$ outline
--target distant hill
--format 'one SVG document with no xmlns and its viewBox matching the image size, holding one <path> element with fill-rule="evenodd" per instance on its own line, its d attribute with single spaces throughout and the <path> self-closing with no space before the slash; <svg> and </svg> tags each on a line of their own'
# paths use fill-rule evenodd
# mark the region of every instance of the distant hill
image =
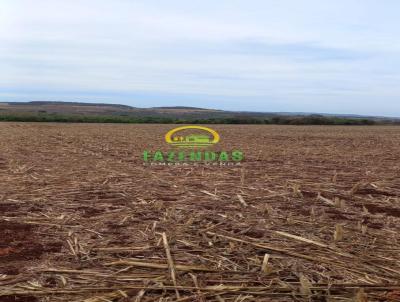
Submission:
<svg viewBox="0 0 400 302">
<path fill-rule="evenodd" d="M 357 115 L 333 114 L 324 114 L 293 112 L 259 112 L 237 111 L 229 111 L 183 106 L 175 106 L 144 108 L 139 108 L 126 105 L 117 104 L 95 103 L 71 102 L 43 101 L 34 101 L 30 102 L 0 102 L 0 121 L 53 121 L 76 122 L 112 122 L 133 123 L 137 122 L 162 123 L 218 123 L 241 124 L 333 124 L 331 125 L 344 124 L 366 125 L 373 124 L 400 124 L 400 119 L 380 117 L 369 117 Z"/>
<path fill-rule="evenodd" d="M 108 107 L 123 108 L 128 109 L 135 108 L 127 105 L 116 104 L 98 103 L 93 103 L 73 102 L 69 102 L 47 101 L 31 101 L 29 102 L 14 102 L 0 103 L 1 104 L 7 104 L 13 106 L 78 106 L 87 107 L 85 106 L 94 107 Z"/>
<path fill-rule="evenodd" d="M 210 109 L 194 107 L 182 106 L 168 106 L 166 107 L 152 107 L 149 109 L 156 109 L 154 110 L 161 109 L 178 109 L 195 110 L 213 110 L 215 109 Z"/>
<path fill-rule="evenodd" d="M 165 117 L 178 118 L 182 117 L 189 118 L 204 118 L 215 112 L 215 116 L 222 117 L 232 114 L 218 110 L 181 106 L 165 107 L 143 108 L 138 108 L 126 105 L 117 104 L 95 103 L 71 102 L 43 101 L 33 101 L 31 102 L 0 102 L 0 113 L 5 114 L 5 113 L 22 114 L 32 113 L 65 114 L 90 115 L 97 115 L 139 117 L 149 116 L 158 117 Z"/>
</svg>

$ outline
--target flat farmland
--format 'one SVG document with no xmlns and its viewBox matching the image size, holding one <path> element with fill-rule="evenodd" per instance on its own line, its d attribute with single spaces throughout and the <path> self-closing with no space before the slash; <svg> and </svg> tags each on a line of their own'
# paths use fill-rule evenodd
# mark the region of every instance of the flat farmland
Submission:
<svg viewBox="0 0 400 302">
<path fill-rule="evenodd" d="M 0 301 L 58 301 L 113 302 L 189 301 L 400 301 L 400 127 L 379 126 L 294 126 L 212 125 L 222 138 L 213 150 L 242 150 L 246 157 L 240 166 L 143 166 L 142 151 L 172 150 L 164 141 L 164 135 L 175 125 L 0 123 Z"/>
</svg>

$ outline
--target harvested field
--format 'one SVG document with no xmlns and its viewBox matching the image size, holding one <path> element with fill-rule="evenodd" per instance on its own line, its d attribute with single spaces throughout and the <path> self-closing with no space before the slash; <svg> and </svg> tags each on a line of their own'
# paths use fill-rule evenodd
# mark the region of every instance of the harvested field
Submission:
<svg viewBox="0 0 400 302">
<path fill-rule="evenodd" d="M 162 137 L 174 125 L 53 124 L 0 123 L 0 301 L 56 301 L 113 302 L 189 301 L 400 301 L 400 127 L 354 127 L 217 125 L 211 127 L 221 134 L 221 142 L 213 148 L 219 150 L 242 149 L 247 157 L 241 166 L 143 166 L 141 155 L 144 150 L 169 150 Z"/>
</svg>

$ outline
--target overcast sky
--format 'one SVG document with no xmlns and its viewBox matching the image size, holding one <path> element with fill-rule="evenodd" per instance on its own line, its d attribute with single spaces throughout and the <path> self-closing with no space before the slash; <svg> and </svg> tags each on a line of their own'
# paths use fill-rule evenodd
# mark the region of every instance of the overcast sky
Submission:
<svg viewBox="0 0 400 302">
<path fill-rule="evenodd" d="M 181 105 L 236 110 L 347 113 L 400 116 L 400 1 L 396 0 L 290 0 L 181 0 L 107 0 L 0 0 L 0 101 L 32 101 L 36 100 L 101 102 L 126 104 L 141 107 Z"/>
</svg>

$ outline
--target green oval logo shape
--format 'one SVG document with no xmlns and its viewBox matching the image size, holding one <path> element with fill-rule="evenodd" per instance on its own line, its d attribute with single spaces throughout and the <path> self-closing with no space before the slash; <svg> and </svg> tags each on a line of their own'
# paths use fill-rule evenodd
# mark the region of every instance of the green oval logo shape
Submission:
<svg viewBox="0 0 400 302">
<path fill-rule="evenodd" d="M 201 126 L 197 126 L 191 125 L 193 126 L 184 126 L 175 128 L 169 131 L 165 136 L 165 141 L 169 144 L 173 146 L 185 148 L 202 148 L 210 146 L 215 144 L 219 142 L 220 138 L 219 134 L 214 130 L 210 128 Z M 180 131 L 189 130 L 200 130 L 203 132 L 199 134 L 199 131 L 194 131 L 193 133 L 189 133 L 185 135 L 179 134 Z"/>
</svg>

